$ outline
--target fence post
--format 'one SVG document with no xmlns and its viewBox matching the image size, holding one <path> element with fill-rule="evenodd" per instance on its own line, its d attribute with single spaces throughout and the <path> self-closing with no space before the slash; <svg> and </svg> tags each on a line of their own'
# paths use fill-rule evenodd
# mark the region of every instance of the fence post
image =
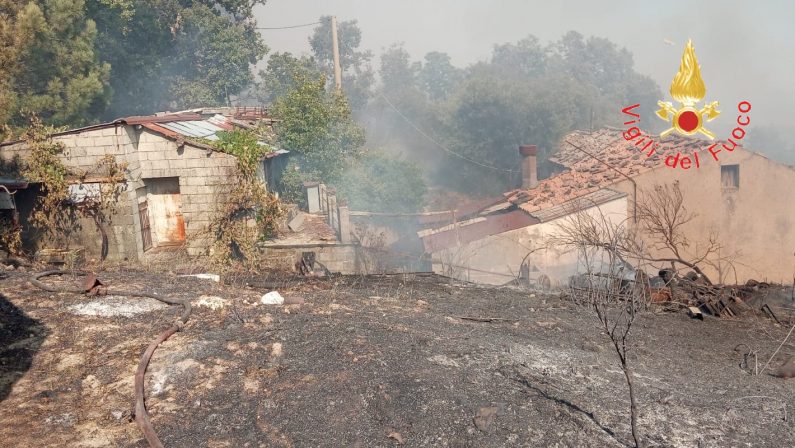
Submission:
<svg viewBox="0 0 795 448">
<path fill-rule="evenodd" d="M 339 232 L 339 238 L 341 243 L 346 244 L 351 243 L 351 232 L 350 213 L 349 208 L 346 201 L 340 201 L 340 205 L 338 208 Z"/>
<path fill-rule="evenodd" d="M 328 214 L 328 225 L 338 233 L 338 220 L 336 215 L 337 211 L 336 196 L 336 190 L 330 187 L 326 189 L 328 194 L 327 193 L 328 202 L 327 206 Z"/>
</svg>

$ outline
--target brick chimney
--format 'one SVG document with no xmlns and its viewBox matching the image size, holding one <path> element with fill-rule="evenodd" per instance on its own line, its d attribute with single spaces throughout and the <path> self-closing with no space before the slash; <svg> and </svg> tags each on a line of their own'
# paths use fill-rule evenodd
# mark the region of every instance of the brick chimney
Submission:
<svg viewBox="0 0 795 448">
<path fill-rule="evenodd" d="M 519 145 L 519 153 L 522 157 L 521 167 L 522 175 L 522 188 L 525 189 L 533 188 L 538 185 L 537 166 L 537 145 Z"/>
</svg>

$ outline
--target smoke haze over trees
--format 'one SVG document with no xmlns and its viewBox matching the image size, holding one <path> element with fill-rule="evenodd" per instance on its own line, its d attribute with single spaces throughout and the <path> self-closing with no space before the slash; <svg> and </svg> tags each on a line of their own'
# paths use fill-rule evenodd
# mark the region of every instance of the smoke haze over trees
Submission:
<svg viewBox="0 0 795 448">
<path fill-rule="evenodd" d="M 268 11 L 272 4 L 254 0 L 32 0 L 28 2 L 0 1 L 0 125 L 10 128 L 24 125 L 23 111 L 36 112 L 46 123 L 73 127 L 128 115 L 225 104 L 278 106 L 273 111 L 287 110 L 284 99 L 323 79 L 323 90 L 330 93 L 333 85 L 330 16 L 319 16 L 318 23 L 299 36 L 308 53 L 271 52 L 258 27 L 254 10 Z M 423 54 L 413 54 L 400 42 L 381 49 L 377 54 L 366 47 L 362 23 L 352 18 L 338 21 L 343 87 L 347 112 L 337 109 L 337 116 L 357 123 L 366 130 L 367 142 L 356 140 L 359 149 L 417 162 L 428 185 L 477 195 L 494 195 L 519 185 L 517 145 L 538 144 L 542 161 L 551 156 L 561 136 L 573 130 L 621 124 L 620 107 L 640 102 L 643 117 L 652 117 L 654 104 L 665 94 L 653 79 L 636 71 L 631 51 L 606 38 L 586 36 L 572 30 L 545 41 L 531 34 L 512 42 L 494 44 L 488 57 L 468 64 L 456 64 L 444 44 Z M 792 149 L 779 128 L 762 125 L 748 137 L 749 143 L 781 161 L 793 163 Z M 316 163 L 305 160 L 303 166 L 338 182 L 346 162 L 328 154 Z M 654 132 L 661 124 L 649 119 L 643 127 Z M 294 148 L 299 153 L 326 154 L 309 148 Z M 335 161 L 329 169 L 317 168 L 330 160 Z M 355 154 L 346 149 L 339 154 Z"/>
</svg>

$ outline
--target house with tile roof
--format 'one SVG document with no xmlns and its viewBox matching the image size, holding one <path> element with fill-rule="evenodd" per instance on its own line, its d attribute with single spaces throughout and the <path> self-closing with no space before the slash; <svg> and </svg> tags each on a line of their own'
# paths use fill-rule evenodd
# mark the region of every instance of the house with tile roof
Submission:
<svg viewBox="0 0 795 448">
<path fill-rule="evenodd" d="M 539 181 L 536 176 L 536 149 L 532 146 L 521 146 L 523 181 L 521 188 L 506 192 L 473 212 L 461 213 L 445 222 L 419 232 L 426 251 L 432 257 L 433 271 L 461 279 L 488 284 L 506 284 L 521 276 L 543 284 L 564 284 L 578 269 L 577 254 L 558 247 L 547 247 L 546 241 L 555 233 L 559 223 L 573 213 L 598 213 L 615 222 L 636 223 L 635 204 L 639 197 L 656 186 L 678 182 L 684 197 L 684 207 L 696 215 L 685 227 L 688 238 L 695 246 L 707 242 L 711 236 L 717 237 L 722 252 L 719 258 L 731 257 L 734 263 L 706 267 L 705 271 L 714 282 L 739 283 L 750 279 L 784 282 L 792 281 L 795 270 L 795 209 L 787 200 L 787 191 L 795 191 L 795 169 L 771 160 L 760 154 L 738 146 L 733 151 L 723 150 L 715 157 L 708 149 L 715 142 L 673 135 L 659 141 L 653 152 L 625 139 L 620 129 L 607 128 L 592 132 L 574 131 L 563 138 L 559 149 L 550 160 L 555 174 Z M 678 155 L 700 160 L 698 166 L 672 168 L 670 161 Z M 663 249 L 652 249 L 652 257 L 666 256 Z"/>
<path fill-rule="evenodd" d="M 142 260 L 147 253 L 176 249 L 186 249 L 189 254 L 200 254 L 207 250 L 199 239 L 186 244 L 186 235 L 194 234 L 209 223 L 219 198 L 229 191 L 229 180 L 234 178 L 237 162 L 235 157 L 219 151 L 207 142 L 218 139 L 217 132 L 235 129 L 252 129 L 257 126 L 270 125 L 273 121 L 262 108 L 231 108 L 196 109 L 179 112 L 121 118 L 114 121 L 56 133 L 51 137 L 66 148 L 61 156 L 65 165 L 74 172 L 87 172 L 85 177 L 71 180 L 70 192 L 76 201 L 91 195 L 101 194 L 102 177 L 93 173 L 99 160 L 108 155 L 127 165 L 126 186 L 108 230 L 108 259 L 127 260 Z M 275 150 L 265 156 L 259 169 L 262 180 L 272 187 L 284 162 L 286 150 Z M 101 240 L 93 222 L 85 222 L 75 240 L 89 255 L 100 254 Z M 7 162 L 18 156 L 23 158 L 27 149 L 23 141 L 0 143 L 0 158 Z M 31 183 L 30 187 L 17 193 L 15 199 L 22 215 L 40 192 L 36 184 Z"/>
</svg>

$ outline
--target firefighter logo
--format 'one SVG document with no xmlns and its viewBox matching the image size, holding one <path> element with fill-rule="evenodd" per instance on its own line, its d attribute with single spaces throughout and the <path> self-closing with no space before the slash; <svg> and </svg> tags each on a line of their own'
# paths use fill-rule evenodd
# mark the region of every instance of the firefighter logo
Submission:
<svg viewBox="0 0 795 448">
<path fill-rule="evenodd" d="M 717 109 L 718 102 L 705 103 L 702 108 L 697 109 L 697 104 L 702 101 L 706 94 L 706 87 L 701 77 L 700 68 L 695 53 L 692 40 L 688 40 L 682 58 L 679 70 L 674 78 L 670 88 L 671 96 L 682 105 L 677 110 L 671 102 L 658 101 L 659 109 L 656 113 L 660 118 L 670 123 L 671 127 L 662 132 L 659 136 L 664 137 L 674 131 L 687 136 L 700 133 L 711 139 L 715 139 L 715 134 L 703 127 L 704 122 L 710 122 L 721 114 Z"/>
</svg>

